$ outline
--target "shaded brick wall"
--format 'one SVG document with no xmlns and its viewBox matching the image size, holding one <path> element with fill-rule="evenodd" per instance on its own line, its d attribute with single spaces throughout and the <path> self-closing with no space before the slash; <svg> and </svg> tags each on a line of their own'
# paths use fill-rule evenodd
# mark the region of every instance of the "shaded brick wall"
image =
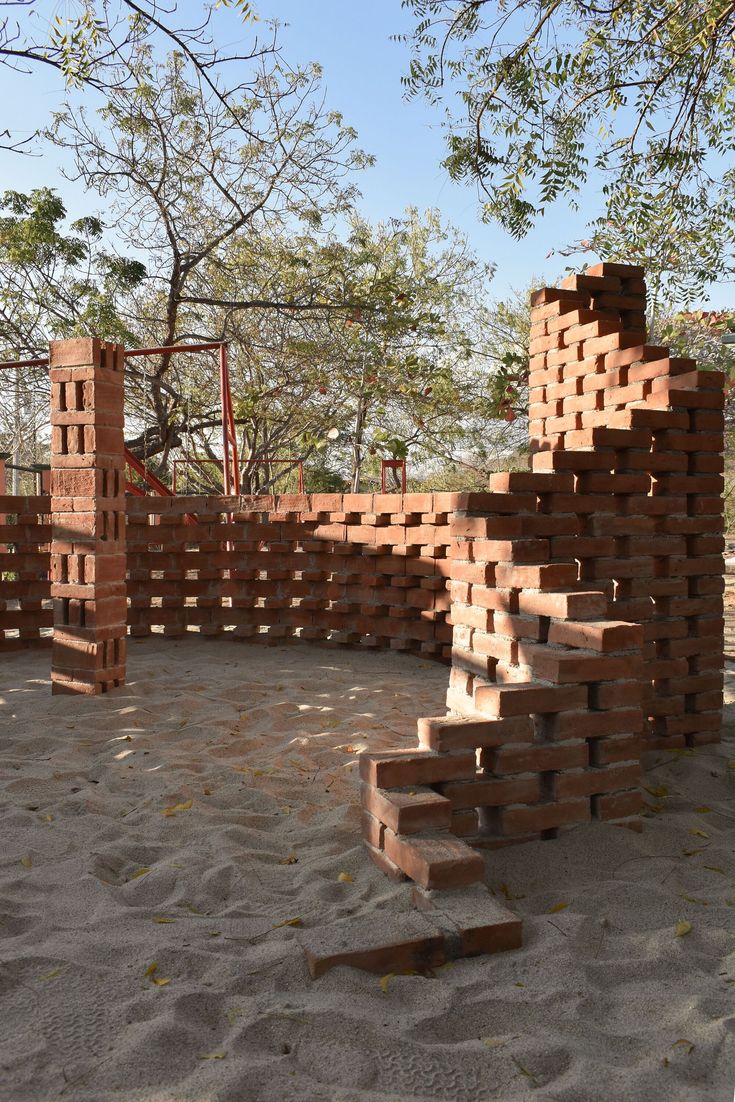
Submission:
<svg viewBox="0 0 735 1102">
<path fill-rule="evenodd" d="M 50 593 L 49 571 L 51 531 L 50 500 L 48 496 L 6 496 L 0 497 L 0 652 L 30 647 L 51 645 L 50 629 L 53 623 L 53 613 L 49 603 Z"/>
<path fill-rule="evenodd" d="M 178 636 L 192 629 L 211 636 L 230 631 L 236 636 L 262 642 L 300 639 L 406 650 L 449 660 L 452 634 L 447 618 L 450 602 L 445 580 L 451 567 L 449 519 L 458 495 L 444 494 L 351 494 L 242 498 L 128 498 L 128 622 L 131 635 L 145 635 L 158 628 L 167 636 Z"/>
</svg>

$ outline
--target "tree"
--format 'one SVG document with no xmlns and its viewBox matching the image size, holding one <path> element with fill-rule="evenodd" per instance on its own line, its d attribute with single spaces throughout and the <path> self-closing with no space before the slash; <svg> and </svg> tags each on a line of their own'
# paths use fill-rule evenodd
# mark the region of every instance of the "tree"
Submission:
<svg viewBox="0 0 735 1102">
<path fill-rule="evenodd" d="M 733 151 L 735 147 L 735 68 L 732 63 L 735 4 L 730 0 L 664 0 L 654 5 L 635 0 L 510 0 L 402 0 L 418 20 L 409 41 L 412 56 L 405 84 L 409 95 L 426 94 L 432 102 L 446 101 L 449 130 L 446 166 L 454 179 L 469 179 L 478 186 L 484 219 L 495 219 L 515 237 L 525 236 L 539 215 L 558 199 L 575 206 L 580 192 L 593 182 L 592 174 L 602 174 L 605 211 L 594 223 L 583 247 L 599 251 L 607 259 L 628 259 L 632 244 L 643 235 L 658 242 L 652 254 L 660 268 L 690 295 L 720 274 L 732 271 L 731 227 L 735 210 Z M 695 246 L 688 252 L 682 248 L 690 234 Z"/>
<path fill-rule="evenodd" d="M 130 344 L 132 335 L 119 318 L 118 304 L 146 275 L 142 262 L 112 255 L 103 246 L 103 227 L 98 217 L 86 216 L 65 227 L 65 206 L 52 190 L 40 187 L 27 195 L 10 190 L 0 197 L 0 361 L 31 359 L 46 355 L 49 339 L 77 335 L 100 335 Z M 13 455 L 15 463 L 32 464 L 46 458 L 41 435 L 48 416 L 48 371 L 43 368 L 27 368 L 5 372 L 0 397 L 0 439 L 2 448 Z"/>
<path fill-rule="evenodd" d="M 320 104 L 318 67 L 296 70 L 282 63 L 277 51 L 258 59 L 236 93 L 225 100 L 206 91 L 181 54 L 170 55 L 165 65 L 154 62 L 149 47 L 141 47 L 127 68 L 135 77 L 111 89 L 101 115 L 103 127 L 83 108 L 66 107 L 57 117 L 50 138 L 73 151 L 78 179 L 112 204 L 120 254 L 145 255 L 148 277 L 141 294 L 130 301 L 126 323 L 146 345 L 169 346 L 185 340 L 224 339 L 230 307 L 219 309 L 209 285 L 229 270 L 228 252 L 236 245 L 242 255 L 258 259 L 263 237 L 296 232 L 304 223 L 318 227 L 349 207 L 356 193 L 349 175 L 370 160 L 354 147 L 355 134 L 336 113 L 326 113 Z M 131 450 L 145 457 L 157 456 L 163 468 L 173 447 L 181 446 L 182 432 L 190 430 L 190 399 L 176 381 L 187 368 L 169 354 L 163 354 L 140 381 L 148 391 L 143 401 L 153 417 L 131 442 Z M 280 309 L 284 304 L 270 298 L 261 285 L 254 288 L 247 309 Z M 201 410 L 200 428 L 217 419 L 215 389 L 209 389 L 209 411 Z M 288 308 L 308 309 L 310 304 L 293 299 Z"/>
<path fill-rule="evenodd" d="M 134 76 L 130 62 L 142 46 L 158 40 L 178 50 L 211 93 L 225 105 L 229 90 L 219 82 L 222 74 L 233 62 L 239 65 L 273 51 L 275 30 L 270 27 L 264 44 L 255 39 L 251 50 L 244 54 L 226 54 L 216 47 L 210 32 L 213 9 L 221 6 L 234 8 L 242 21 L 250 24 L 258 19 L 248 0 L 222 0 L 209 7 L 203 7 L 202 21 L 192 26 L 175 22 L 177 4 L 168 5 L 152 0 L 71 0 L 64 16 L 56 12 L 51 20 L 38 12 L 37 0 L 1 0 L 0 7 L 12 9 L 12 14 L 0 15 L 0 64 L 27 75 L 44 68 L 58 70 L 69 88 L 88 88 L 106 92 L 111 87 L 130 86 Z M 0 147 L 24 153 L 35 134 L 15 142 L 0 142 Z M 10 139 L 9 130 L 0 131 L 0 138 Z M 21 20 L 18 9 L 25 12 Z"/>
</svg>

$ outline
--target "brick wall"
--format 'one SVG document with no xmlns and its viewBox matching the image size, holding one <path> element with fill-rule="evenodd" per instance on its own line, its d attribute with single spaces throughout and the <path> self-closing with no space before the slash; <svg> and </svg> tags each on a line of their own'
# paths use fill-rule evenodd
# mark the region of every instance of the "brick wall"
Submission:
<svg viewBox="0 0 735 1102">
<path fill-rule="evenodd" d="M 723 654 L 723 377 L 646 343 L 643 269 L 619 265 L 600 265 L 534 295 L 531 332 L 530 395 L 531 471 L 492 476 L 488 492 L 459 495 L 451 523 L 452 666 L 446 716 L 420 720 L 418 749 L 362 757 L 363 836 L 373 859 L 392 876 L 409 876 L 425 887 L 455 887 L 483 876 L 474 848 L 556 836 L 558 831 L 595 818 L 641 829 L 640 755 L 642 746 L 676 748 L 720 739 Z"/>
<path fill-rule="evenodd" d="M 189 629 L 216 636 L 230 630 L 235 636 L 262 642 L 283 642 L 294 638 L 404 650 L 449 660 L 452 633 L 447 618 L 450 602 L 445 580 L 450 567 L 450 517 L 457 495 L 442 494 L 374 495 L 369 494 L 321 495 L 250 498 L 129 498 L 127 504 L 129 627 L 131 635 L 145 635 L 158 628 L 169 636 L 180 636 Z"/>
<path fill-rule="evenodd" d="M 51 527 L 49 497 L 0 496 L 0 652 L 36 646 L 50 646 L 53 615 L 50 603 L 50 587 L 49 574 Z"/>
</svg>

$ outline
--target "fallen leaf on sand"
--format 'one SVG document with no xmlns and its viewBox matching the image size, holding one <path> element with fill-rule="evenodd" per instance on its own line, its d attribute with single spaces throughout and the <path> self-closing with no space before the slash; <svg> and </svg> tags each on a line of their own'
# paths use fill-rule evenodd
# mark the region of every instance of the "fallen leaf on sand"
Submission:
<svg viewBox="0 0 735 1102">
<path fill-rule="evenodd" d="M 392 972 L 385 975 L 380 979 L 379 984 L 383 993 L 388 994 L 390 981 L 397 976 L 414 976 L 419 974 L 415 969 L 407 969 L 394 973 Z"/>
<path fill-rule="evenodd" d="M 669 795 L 669 791 L 666 787 L 662 785 L 663 786 L 653 787 L 645 786 L 645 790 L 651 795 L 657 798 L 661 798 L 665 797 Z"/>
<path fill-rule="evenodd" d="M 170 817 L 181 811 L 185 811 L 191 809 L 194 800 L 190 799 L 189 800 L 166 808 L 163 811 L 163 816 Z"/>
<path fill-rule="evenodd" d="M 562 901 L 551 906 L 548 911 L 549 914 L 553 914 L 558 913 L 565 909 L 569 906 L 569 903 L 565 901 Z"/>
<path fill-rule="evenodd" d="M 177 920 L 174 918 L 163 916 L 153 916 L 153 922 L 160 924 L 166 924 L 173 923 Z"/>
<path fill-rule="evenodd" d="M 199 1055 L 197 1059 L 204 1060 L 220 1060 L 225 1059 L 226 1055 L 225 1052 L 214 1052 L 212 1053 Z"/>
<path fill-rule="evenodd" d="M 681 898 L 688 902 L 705 906 L 709 905 L 708 901 L 703 899 L 686 894 L 682 893 Z"/>
<path fill-rule="evenodd" d="M 293 918 L 285 920 L 283 922 L 273 925 L 271 929 L 276 929 L 284 927 L 299 927 L 303 925 L 302 919 L 298 916 Z"/>
<path fill-rule="evenodd" d="M 682 920 L 677 923 L 675 930 L 675 937 L 683 937 L 690 933 L 693 927 L 691 922 L 684 920 Z"/>
<path fill-rule="evenodd" d="M 349 873 L 345 872 L 340 872 L 337 879 L 341 882 L 353 882 L 353 878 Z"/>
<path fill-rule="evenodd" d="M 539 1085 L 538 1081 L 535 1075 L 518 1060 L 514 1057 L 512 1057 L 513 1062 L 521 1073 L 530 1080 L 534 1087 L 538 1087 Z"/>
<path fill-rule="evenodd" d="M 158 987 L 162 987 L 167 985 L 171 982 L 169 978 L 158 977 L 154 974 L 157 972 L 158 968 L 157 962 L 153 961 L 144 972 L 144 978 L 150 978 L 151 982 Z"/>
<path fill-rule="evenodd" d="M 20 863 L 26 868 L 31 868 L 33 864 L 31 855 L 25 855 L 20 859 Z"/>
<path fill-rule="evenodd" d="M 489 1037 L 484 1039 L 483 1043 L 489 1048 L 497 1048 L 503 1046 L 506 1042 L 506 1038 L 496 1037 Z"/>
<path fill-rule="evenodd" d="M 715 866 L 703 865 L 702 868 L 718 873 L 722 875 L 726 875 L 723 869 L 719 867 Z"/>
<path fill-rule="evenodd" d="M 704 805 L 694 808 L 695 812 L 702 814 L 710 813 L 713 809 L 711 807 Z"/>
<path fill-rule="evenodd" d="M 292 865 L 298 863 L 298 858 L 296 854 L 292 853 L 285 858 L 279 859 L 278 864 L 281 865 Z"/>
<path fill-rule="evenodd" d="M 679 1047 L 686 1051 L 687 1056 L 691 1053 L 695 1046 L 692 1042 L 687 1039 L 679 1039 L 673 1043 L 671 1047 Z"/>
<path fill-rule="evenodd" d="M 705 832 L 697 828 L 690 828 L 689 833 L 694 836 L 703 838 L 708 839 L 710 836 Z"/>
<path fill-rule="evenodd" d="M 141 867 L 131 874 L 129 878 L 130 881 L 141 878 L 145 876 L 150 873 L 151 869 L 150 867 Z"/>
<path fill-rule="evenodd" d="M 44 982 L 55 978 L 62 974 L 66 970 L 66 966 L 60 966 L 53 970 L 38 977 L 38 982 Z"/>
<path fill-rule="evenodd" d="M 243 1014 L 242 1008 L 238 1007 L 233 1007 L 227 1011 L 226 1015 L 229 1023 L 234 1024 Z"/>
</svg>

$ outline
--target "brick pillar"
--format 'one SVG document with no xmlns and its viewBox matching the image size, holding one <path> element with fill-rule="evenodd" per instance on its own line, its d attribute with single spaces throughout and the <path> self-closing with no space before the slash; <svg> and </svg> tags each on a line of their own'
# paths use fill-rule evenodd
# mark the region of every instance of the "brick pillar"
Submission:
<svg viewBox="0 0 735 1102">
<path fill-rule="evenodd" d="M 51 595 L 54 600 L 54 633 L 52 657 L 52 692 L 98 694 L 125 683 L 126 583 L 123 410 L 124 348 L 94 339 L 74 339 L 50 342 L 51 413 L 51 490 L 52 498 Z"/>
</svg>

